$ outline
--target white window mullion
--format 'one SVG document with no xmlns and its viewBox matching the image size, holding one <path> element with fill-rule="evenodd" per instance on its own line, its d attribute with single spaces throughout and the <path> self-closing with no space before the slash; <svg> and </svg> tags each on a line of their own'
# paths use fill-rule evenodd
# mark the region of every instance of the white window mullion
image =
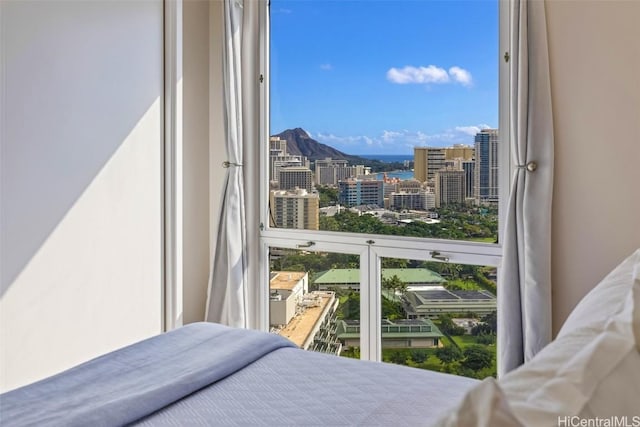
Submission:
<svg viewBox="0 0 640 427">
<path fill-rule="evenodd" d="M 361 359 L 366 360 L 380 360 L 380 341 L 378 335 L 378 326 L 380 317 L 379 304 L 379 297 L 376 292 L 376 280 L 375 271 L 379 269 L 379 263 L 376 262 L 377 258 L 372 253 L 369 246 L 361 253 L 360 268 L 360 340 L 361 350 L 360 348 Z"/>
</svg>

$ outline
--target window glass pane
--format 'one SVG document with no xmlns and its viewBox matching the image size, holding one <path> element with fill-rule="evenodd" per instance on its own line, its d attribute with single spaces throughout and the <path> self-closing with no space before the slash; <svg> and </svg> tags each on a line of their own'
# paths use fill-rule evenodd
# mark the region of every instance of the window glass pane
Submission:
<svg viewBox="0 0 640 427">
<path fill-rule="evenodd" d="M 383 258 L 381 284 L 381 329 L 383 361 L 477 378 L 496 375 L 496 267 L 430 262 L 391 258 Z"/>
<path fill-rule="evenodd" d="M 416 1 L 412 0 L 332 1 L 271 0 L 270 81 L 269 199 L 271 227 L 469 240 L 494 243 L 498 240 L 498 155 L 501 140 L 498 128 L 498 1 Z"/>
<path fill-rule="evenodd" d="M 269 304 L 271 332 L 279 334 L 289 339 L 302 349 L 356 358 L 360 358 L 360 304 L 359 291 L 360 285 L 359 256 L 335 253 L 304 251 L 271 247 L 270 252 L 270 299 Z M 341 274 L 335 274 L 338 268 Z"/>
</svg>

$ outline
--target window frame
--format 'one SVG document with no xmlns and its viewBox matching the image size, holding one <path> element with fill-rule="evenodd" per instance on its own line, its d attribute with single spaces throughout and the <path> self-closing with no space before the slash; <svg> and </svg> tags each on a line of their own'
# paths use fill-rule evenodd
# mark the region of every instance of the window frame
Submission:
<svg viewBox="0 0 640 427">
<path fill-rule="evenodd" d="M 270 24 L 269 13 L 270 1 L 264 0 L 260 2 L 259 19 L 259 51 L 261 76 L 260 98 L 259 141 L 260 185 L 258 189 L 260 226 L 259 283 L 256 294 L 258 326 L 265 331 L 269 330 L 269 247 L 299 249 L 313 241 L 312 251 L 346 253 L 360 256 L 361 300 L 361 360 L 382 361 L 381 329 L 379 323 L 381 312 L 381 258 L 401 258 L 415 260 L 442 262 L 432 257 L 436 252 L 447 257 L 449 263 L 491 266 L 501 269 L 503 247 L 501 242 L 496 244 L 454 240 L 311 230 L 273 228 L 269 226 L 269 182 L 268 151 L 270 112 L 269 106 L 270 92 L 270 57 Z M 504 235 L 506 213 L 511 185 L 510 178 L 514 169 L 510 154 L 510 126 L 509 108 L 510 92 L 510 64 L 504 57 L 509 50 L 511 0 L 498 0 L 499 15 L 498 20 L 499 34 L 498 38 L 499 84 L 498 96 L 499 112 L 498 129 L 500 129 L 499 160 L 500 168 L 499 172 L 498 235 Z M 498 294 L 498 305 L 501 300 Z"/>
</svg>

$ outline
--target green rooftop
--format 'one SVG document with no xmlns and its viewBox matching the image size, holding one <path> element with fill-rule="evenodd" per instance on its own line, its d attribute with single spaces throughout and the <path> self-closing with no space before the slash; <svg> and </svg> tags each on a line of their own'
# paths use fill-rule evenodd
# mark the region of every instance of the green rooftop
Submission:
<svg viewBox="0 0 640 427">
<path fill-rule="evenodd" d="M 425 268 L 406 268 L 404 269 L 394 268 L 392 269 L 382 269 L 382 274 L 383 278 L 388 279 L 395 275 L 403 282 L 409 285 L 414 284 L 443 284 L 447 281 L 437 273 Z M 338 284 L 354 284 L 360 282 L 359 269 L 332 269 L 318 274 L 314 282 L 319 285 Z"/>
</svg>

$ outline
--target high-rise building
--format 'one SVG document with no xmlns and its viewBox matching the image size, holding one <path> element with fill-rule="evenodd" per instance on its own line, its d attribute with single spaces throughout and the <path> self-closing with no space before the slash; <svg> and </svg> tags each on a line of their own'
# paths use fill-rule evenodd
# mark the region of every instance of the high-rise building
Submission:
<svg viewBox="0 0 640 427">
<path fill-rule="evenodd" d="M 421 182 L 415 179 L 410 179 L 408 180 L 403 180 L 399 182 L 397 186 L 398 190 L 398 191 L 413 192 L 419 192 L 423 187 Z"/>
<path fill-rule="evenodd" d="M 435 173 L 435 191 L 436 207 L 440 207 L 449 204 L 463 204 L 465 197 L 465 172 L 462 170 L 455 170 L 443 169 Z"/>
<path fill-rule="evenodd" d="M 470 160 L 474 158 L 474 154 L 475 150 L 473 146 L 462 144 L 455 144 L 451 147 L 445 148 L 445 159 L 448 160 L 459 159 L 466 160 Z"/>
<path fill-rule="evenodd" d="M 310 169 L 305 167 L 288 167 L 279 169 L 279 176 L 278 178 L 280 190 L 292 190 L 296 188 L 300 188 L 311 192 L 312 186 L 312 173 Z"/>
<path fill-rule="evenodd" d="M 271 136 L 269 141 L 270 145 L 270 153 L 274 153 L 274 152 L 286 154 L 287 152 L 287 141 L 282 139 L 279 138 L 281 137 L 275 136 Z"/>
<path fill-rule="evenodd" d="M 315 161 L 315 168 L 319 167 L 340 166 L 344 167 L 348 166 L 348 161 L 346 160 L 333 159 L 330 157 L 328 157 L 324 159 L 319 159 Z"/>
<path fill-rule="evenodd" d="M 498 169 L 498 145 L 499 141 L 497 129 L 484 129 L 475 135 L 475 188 L 474 195 L 478 203 L 497 203 L 499 195 L 498 186 L 498 180 L 499 176 Z"/>
<path fill-rule="evenodd" d="M 426 182 L 433 179 L 435 176 L 435 172 L 445 167 L 445 158 L 446 160 L 445 148 L 427 147 L 414 147 L 414 178 L 421 182 Z"/>
<path fill-rule="evenodd" d="M 464 172 L 465 180 L 465 199 L 475 199 L 475 168 L 476 164 L 475 160 L 466 160 L 462 162 L 461 167 Z"/>
<path fill-rule="evenodd" d="M 339 199 L 340 203 L 347 206 L 372 205 L 384 206 L 384 195 L 383 191 L 384 185 L 383 181 L 371 180 L 349 179 L 338 182 L 339 194 Z"/>
<path fill-rule="evenodd" d="M 434 194 L 424 189 L 417 190 L 419 191 L 409 192 L 401 191 L 392 193 L 389 198 L 390 202 L 389 203 L 390 208 L 396 209 L 425 210 L 433 209 L 435 206 L 435 199 Z"/>
<path fill-rule="evenodd" d="M 305 156 L 289 154 L 287 150 L 287 141 L 279 138 L 280 137 L 270 137 L 269 145 L 270 161 L 270 181 L 278 182 L 280 169 L 291 167 L 307 167 L 308 169 L 309 164 L 308 160 Z"/>
<path fill-rule="evenodd" d="M 309 193 L 304 189 L 298 189 L 295 191 L 270 191 L 271 226 L 282 228 L 317 230 L 319 229 L 319 195 L 316 193 Z"/>
<path fill-rule="evenodd" d="M 349 166 L 347 160 L 334 160 L 330 158 L 327 158 L 322 160 L 316 160 L 315 165 L 315 183 L 319 185 L 327 185 L 336 186 L 339 181 L 350 178 L 354 178 L 365 173 L 365 169 L 364 165 Z"/>
</svg>

